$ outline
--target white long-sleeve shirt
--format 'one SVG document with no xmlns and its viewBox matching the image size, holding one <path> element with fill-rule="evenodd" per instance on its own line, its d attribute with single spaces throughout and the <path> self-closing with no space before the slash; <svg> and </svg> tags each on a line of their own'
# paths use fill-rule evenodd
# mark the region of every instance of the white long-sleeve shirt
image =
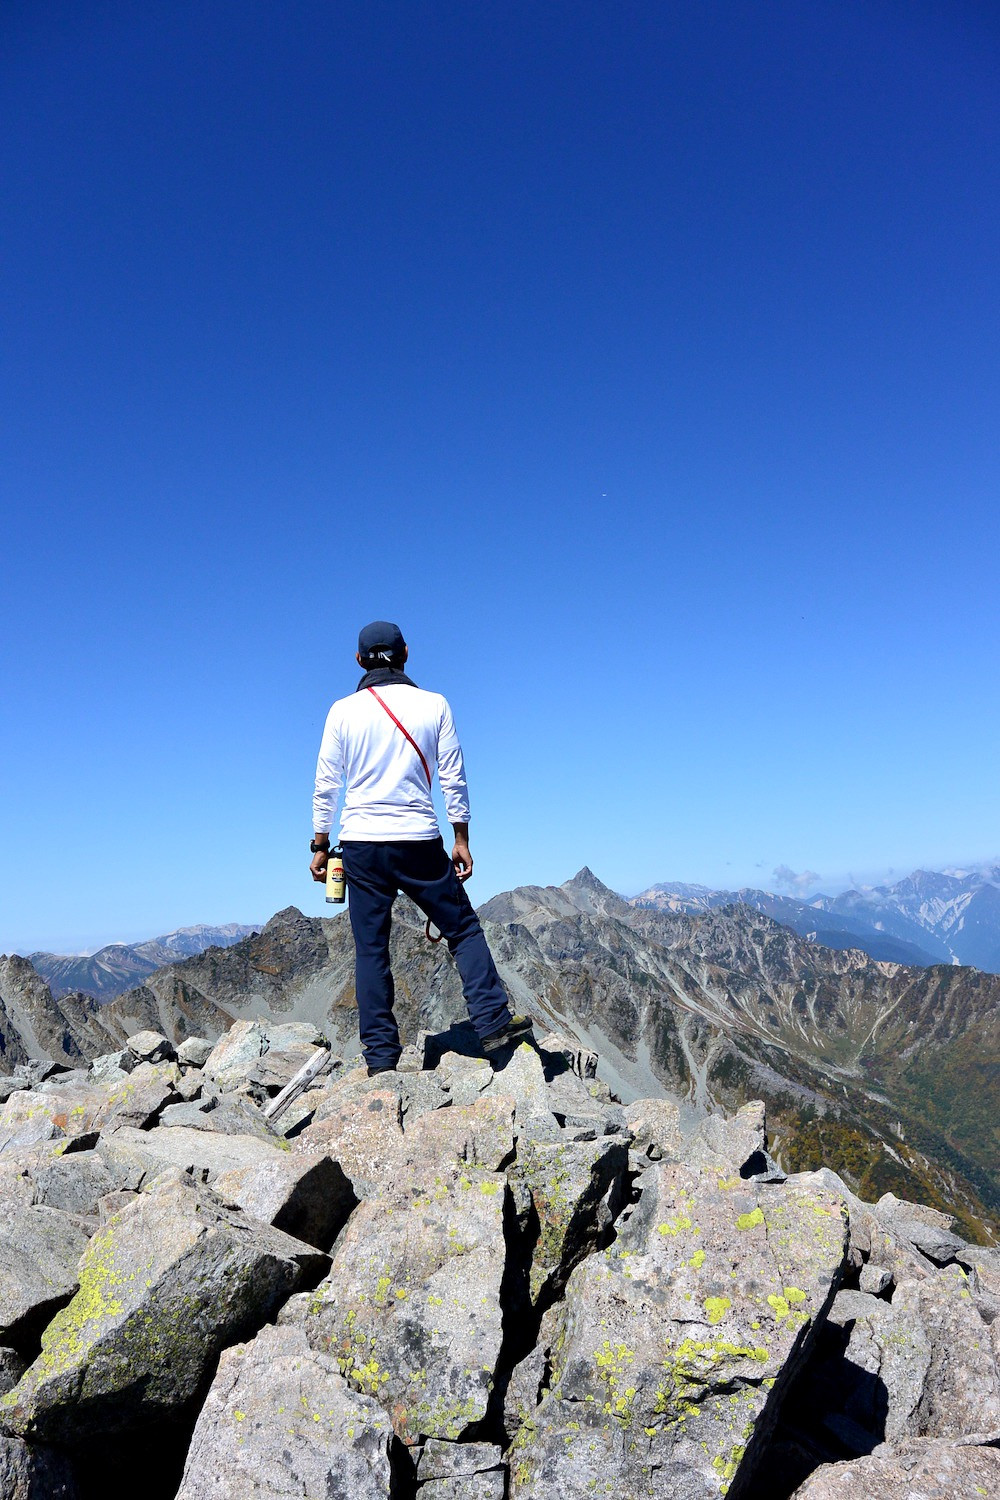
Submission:
<svg viewBox="0 0 1000 1500">
<path fill-rule="evenodd" d="M 334 702 L 327 718 L 318 759 L 313 804 L 313 827 L 316 833 L 331 831 L 342 789 L 345 793 L 340 838 L 361 841 L 413 841 L 434 838 L 440 834 L 427 777 L 418 754 L 370 691 L 362 690 Z M 436 765 L 450 823 L 468 823 L 469 805 L 462 751 L 449 704 L 443 696 L 403 683 L 378 684 L 375 689 L 419 746 L 432 772 Z"/>
</svg>

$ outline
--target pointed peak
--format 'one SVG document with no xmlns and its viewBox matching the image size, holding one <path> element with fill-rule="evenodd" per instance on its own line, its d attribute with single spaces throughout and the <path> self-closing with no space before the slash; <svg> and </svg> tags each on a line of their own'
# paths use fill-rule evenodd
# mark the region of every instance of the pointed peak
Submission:
<svg viewBox="0 0 1000 1500">
<path fill-rule="evenodd" d="M 574 887 L 587 889 L 614 894 L 614 892 L 596 877 L 589 867 L 585 866 L 573 877 L 564 883 L 563 889 Z"/>
<path fill-rule="evenodd" d="M 578 910 L 585 913 L 613 914 L 624 905 L 622 897 L 598 879 L 586 865 L 571 879 L 565 882 L 559 889 L 563 896 L 569 899 Z"/>
</svg>

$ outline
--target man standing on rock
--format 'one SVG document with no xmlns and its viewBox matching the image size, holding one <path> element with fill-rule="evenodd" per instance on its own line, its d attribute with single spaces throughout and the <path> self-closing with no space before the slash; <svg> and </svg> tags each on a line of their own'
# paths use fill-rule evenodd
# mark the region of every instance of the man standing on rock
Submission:
<svg viewBox="0 0 1000 1500">
<path fill-rule="evenodd" d="M 486 1055 L 496 1063 L 518 1041 L 531 1035 L 531 1021 L 513 1015 L 476 914 L 463 887 L 474 869 L 468 842 L 469 807 L 462 751 L 448 702 L 443 696 L 418 688 L 403 671 L 409 652 L 399 627 L 379 620 L 360 631 L 356 660 L 365 672 L 354 693 L 333 703 L 326 722 L 316 770 L 311 871 L 317 883 L 325 880 L 333 824 L 342 789 L 345 793 L 340 837 L 356 951 L 356 988 L 361 1039 L 369 1076 L 395 1069 L 402 1048 L 393 1009 L 394 991 L 389 954 L 392 903 L 400 890 L 410 897 L 440 931 L 456 961 L 469 1013 Z M 455 841 L 450 860 L 445 850 L 432 802 L 430 768 L 436 766 Z"/>
</svg>

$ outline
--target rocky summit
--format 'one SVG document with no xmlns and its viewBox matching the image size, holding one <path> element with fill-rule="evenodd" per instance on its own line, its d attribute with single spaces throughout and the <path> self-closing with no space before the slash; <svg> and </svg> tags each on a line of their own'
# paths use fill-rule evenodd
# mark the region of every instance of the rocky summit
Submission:
<svg viewBox="0 0 1000 1500">
<path fill-rule="evenodd" d="M 552 1033 L 489 1064 L 466 1026 L 419 1032 L 395 1071 L 369 1078 L 358 1057 L 326 1055 L 303 1093 L 275 1110 L 324 1041 L 312 1023 L 246 1017 L 213 1039 L 175 1040 L 146 1026 L 85 1066 L 24 1066 L 1 1106 L 0 1493 L 6 1500 L 94 1500 L 141 1494 L 151 1500 L 367 1500 L 641 1500 L 840 1500 L 1000 1494 L 1000 1251 L 966 1243 L 945 1212 L 892 1195 L 862 1202 L 830 1169 L 785 1173 L 770 1152 L 763 1104 L 693 1115 L 663 1096 L 619 1101 L 581 1042 Z"/>
</svg>

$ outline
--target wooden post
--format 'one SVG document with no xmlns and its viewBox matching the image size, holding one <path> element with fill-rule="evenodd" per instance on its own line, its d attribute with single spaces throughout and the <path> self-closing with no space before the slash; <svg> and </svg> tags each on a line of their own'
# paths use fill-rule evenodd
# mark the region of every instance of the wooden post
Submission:
<svg viewBox="0 0 1000 1500">
<path fill-rule="evenodd" d="M 299 1070 L 285 1087 L 269 1103 L 263 1110 L 264 1117 L 271 1122 L 278 1118 L 300 1094 L 304 1092 L 308 1085 L 321 1075 L 334 1060 L 332 1051 L 328 1046 L 319 1049 L 307 1063 Z"/>
</svg>

